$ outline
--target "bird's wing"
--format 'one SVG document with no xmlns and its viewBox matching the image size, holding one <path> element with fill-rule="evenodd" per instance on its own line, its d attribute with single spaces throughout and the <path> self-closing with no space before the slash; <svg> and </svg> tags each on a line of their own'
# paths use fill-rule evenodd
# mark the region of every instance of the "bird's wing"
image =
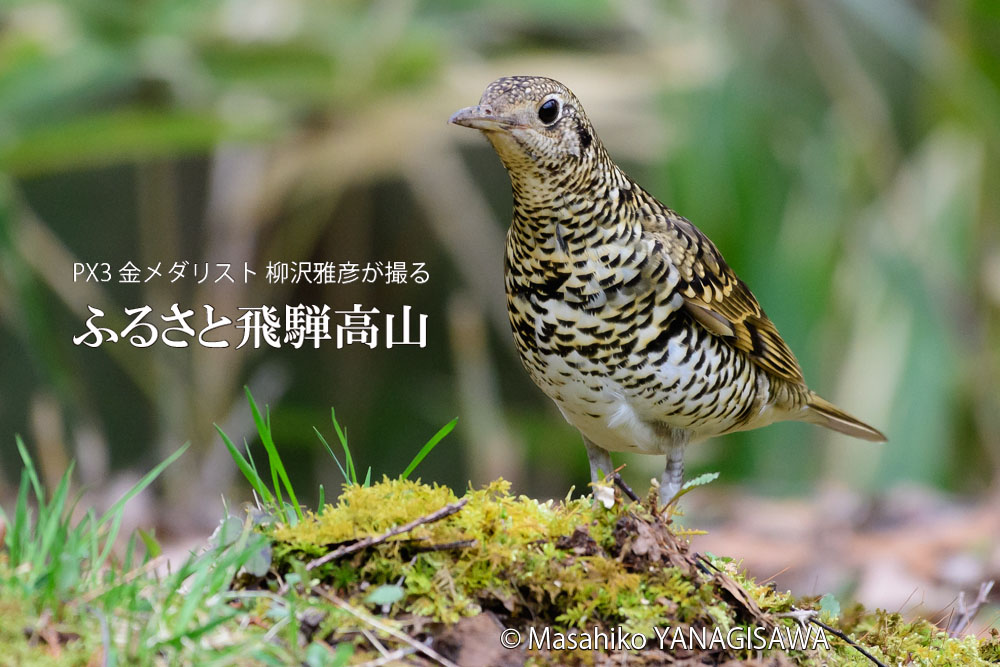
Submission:
<svg viewBox="0 0 1000 667">
<path fill-rule="evenodd" d="M 736 276 L 713 243 L 689 221 L 669 210 L 667 214 L 644 221 L 645 231 L 656 240 L 659 251 L 667 256 L 681 274 L 676 289 L 682 294 L 686 311 L 706 329 L 749 356 L 754 363 L 778 377 L 797 384 L 804 383 L 802 371 L 796 359 L 745 283 Z"/>
</svg>

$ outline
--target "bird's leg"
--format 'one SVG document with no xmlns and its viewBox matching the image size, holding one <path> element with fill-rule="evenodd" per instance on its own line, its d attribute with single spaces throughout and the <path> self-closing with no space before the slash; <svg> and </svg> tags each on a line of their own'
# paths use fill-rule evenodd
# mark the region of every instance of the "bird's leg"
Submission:
<svg viewBox="0 0 1000 667">
<path fill-rule="evenodd" d="M 609 452 L 594 443 L 584 436 L 583 438 L 587 453 L 590 467 L 591 481 L 595 483 L 603 481 L 605 476 L 610 476 L 614 470 L 611 458 Z"/>
<path fill-rule="evenodd" d="M 661 476 L 659 491 L 659 501 L 661 506 L 665 506 L 680 490 L 683 484 L 684 464 L 684 454 L 685 442 L 678 442 L 670 445 L 668 450 L 665 469 Z"/>
</svg>

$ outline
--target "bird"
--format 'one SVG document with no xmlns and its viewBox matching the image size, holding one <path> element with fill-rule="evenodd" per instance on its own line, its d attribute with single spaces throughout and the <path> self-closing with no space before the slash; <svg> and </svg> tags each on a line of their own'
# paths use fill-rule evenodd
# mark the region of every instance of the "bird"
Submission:
<svg viewBox="0 0 1000 667">
<path fill-rule="evenodd" d="M 542 76 L 508 76 L 488 84 L 478 104 L 455 111 L 448 122 L 484 133 L 509 174 L 513 196 L 513 215 L 505 243 L 504 278 L 508 313 L 516 348 L 527 374 L 583 437 L 593 483 L 600 483 L 613 472 L 610 452 L 635 452 L 667 456 L 658 486 L 658 503 L 668 505 L 683 487 L 685 446 L 716 436 L 790 420 L 809 422 L 867 441 L 885 442 L 884 434 L 822 398 L 807 386 L 799 363 L 746 284 L 736 275 L 714 243 L 698 228 L 638 185 L 612 160 L 576 96 L 561 82 Z"/>
</svg>

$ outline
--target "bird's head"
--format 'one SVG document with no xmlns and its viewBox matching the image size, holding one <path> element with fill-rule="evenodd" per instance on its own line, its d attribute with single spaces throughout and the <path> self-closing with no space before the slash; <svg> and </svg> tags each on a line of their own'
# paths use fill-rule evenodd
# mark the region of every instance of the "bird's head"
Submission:
<svg viewBox="0 0 1000 667">
<path fill-rule="evenodd" d="M 451 116 L 449 122 L 482 131 L 491 142 L 507 169 L 513 173 L 524 169 L 537 173 L 558 173 L 594 158 L 600 150 L 599 142 L 577 98 L 566 86 L 552 79 L 535 76 L 514 76 L 497 79 L 488 85 L 478 105 L 460 109 Z"/>
</svg>

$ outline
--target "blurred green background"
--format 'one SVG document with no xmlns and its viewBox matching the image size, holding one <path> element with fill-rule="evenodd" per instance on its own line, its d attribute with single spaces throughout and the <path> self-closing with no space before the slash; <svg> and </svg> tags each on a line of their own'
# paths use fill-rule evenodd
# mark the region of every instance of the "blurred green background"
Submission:
<svg viewBox="0 0 1000 667">
<path fill-rule="evenodd" d="M 462 488 L 503 474 L 524 494 L 559 497 L 587 483 L 586 458 L 578 436 L 527 378 L 514 355 L 503 306 L 502 244 L 510 209 L 509 183 L 494 153 L 479 135 L 445 124 L 451 111 L 476 102 L 487 83 L 504 74 L 542 74 L 562 80 L 578 94 L 613 157 L 640 183 L 705 230 L 752 289 L 798 356 L 813 388 L 889 434 L 890 444 L 878 447 L 797 423 L 721 438 L 689 452 L 689 473 L 719 469 L 723 481 L 770 494 L 801 494 L 830 483 L 872 494 L 904 482 L 981 495 L 997 482 L 1000 465 L 1000 5 L 993 0 L 844 0 L 615 2 L 352 2 L 328 0 L 6 0 L 0 12 L 0 483 L 1 498 L 20 475 L 13 434 L 24 434 L 50 481 L 75 457 L 83 484 L 110 491 L 190 439 L 196 446 L 167 474 L 155 512 L 160 522 L 178 529 L 207 526 L 221 512 L 220 493 L 245 495 L 212 423 L 239 437 L 252 437 L 243 384 L 272 407 L 277 437 L 301 489 L 339 479 L 311 426 L 332 437 L 328 408 L 335 405 L 361 467 L 396 475 L 428 437 L 456 414 L 460 425 L 417 470 L 421 477 Z M 236 319 L 238 307 L 314 303 L 341 310 L 358 303 L 397 314 L 405 304 L 428 316 L 427 348 L 225 349 L 72 345 L 93 305 L 124 321 L 124 308 L 147 304 L 164 314 L 175 301 L 202 320 L 205 303 Z M 268 261 L 426 262 L 427 284 L 269 285 L 264 278 Z M 141 285 L 74 283 L 73 262 L 149 265 L 183 262 L 249 264 L 258 274 L 246 285 L 157 280 Z M 625 457 L 627 478 L 642 490 L 663 463 L 657 458 Z"/>
</svg>

